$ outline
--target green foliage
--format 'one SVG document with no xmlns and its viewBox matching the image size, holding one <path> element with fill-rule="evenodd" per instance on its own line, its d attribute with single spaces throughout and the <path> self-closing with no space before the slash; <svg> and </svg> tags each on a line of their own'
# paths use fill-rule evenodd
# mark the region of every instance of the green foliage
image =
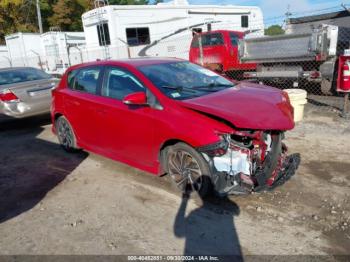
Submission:
<svg viewBox="0 0 350 262">
<path fill-rule="evenodd" d="M 26 10 L 25 7 L 30 6 L 30 1 L 16 0 L 2 0 L 0 3 L 0 43 L 5 41 L 4 40 L 5 35 L 15 32 L 19 31 L 24 32 L 28 32 L 35 31 L 36 27 L 34 19 L 33 21 L 34 14 L 32 10 Z"/>
<path fill-rule="evenodd" d="M 109 4 L 112 5 L 144 5 L 148 4 L 149 1 L 147 0 L 109 0 Z"/>
<path fill-rule="evenodd" d="M 273 25 L 269 26 L 266 30 L 265 28 L 265 35 L 269 35 L 271 36 L 276 35 L 280 35 L 285 33 L 285 32 L 280 25 Z"/>
<path fill-rule="evenodd" d="M 40 6 L 44 31 L 48 31 L 50 27 L 57 26 L 63 31 L 82 31 L 82 26 L 81 15 L 85 12 L 94 8 L 94 0 L 40 0 Z M 36 12 L 35 0 L 0 0 L 0 44 L 3 44 L 5 35 L 11 34 L 17 32 L 38 32 L 38 28 Z M 109 4 L 118 5 L 138 5 L 155 4 L 164 1 L 162 0 L 109 0 Z"/>
<path fill-rule="evenodd" d="M 51 26 L 55 26 L 59 27 L 63 31 L 77 31 L 82 30 L 82 26 L 81 15 L 85 11 L 85 7 L 81 3 L 81 1 L 75 0 L 58 0 L 52 7 L 53 12 L 52 16 L 48 18 L 48 21 Z"/>
</svg>

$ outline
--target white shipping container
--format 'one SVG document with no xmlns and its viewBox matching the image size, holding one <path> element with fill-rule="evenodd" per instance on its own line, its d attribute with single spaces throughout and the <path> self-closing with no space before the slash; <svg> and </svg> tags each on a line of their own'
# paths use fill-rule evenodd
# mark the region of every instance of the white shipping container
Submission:
<svg viewBox="0 0 350 262">
<path fill-rule="evenodd" d="M 43 55 L 43 50 L 40 43 L 40 34 L 32 33 L 22 33 L 17 33 L 5 36 L 5 39 L 8 52 L 8 55 L 11 60 L 13 66 L 27 66 L 39 68 L 42 68 L 42 62 L 41 58 Z"/>
</svg>

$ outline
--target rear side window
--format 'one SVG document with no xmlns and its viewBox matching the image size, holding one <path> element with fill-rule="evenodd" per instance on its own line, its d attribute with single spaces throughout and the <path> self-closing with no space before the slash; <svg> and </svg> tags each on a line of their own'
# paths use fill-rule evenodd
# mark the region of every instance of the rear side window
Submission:
<svg viewBox="0 0 350 262">
<path fill-rule="evenodd" d="M 98 67 L 93 67 L 91 68 L 85 68 L 78 70 L 74 70 L 69 73 L 68 78 L 68 87 L 71 89 L 88 93 L 92 94 L 96 94 L 97 92 L 97 88 L 98 80 L 100 76 L 102 68 Z"/>
</svg>

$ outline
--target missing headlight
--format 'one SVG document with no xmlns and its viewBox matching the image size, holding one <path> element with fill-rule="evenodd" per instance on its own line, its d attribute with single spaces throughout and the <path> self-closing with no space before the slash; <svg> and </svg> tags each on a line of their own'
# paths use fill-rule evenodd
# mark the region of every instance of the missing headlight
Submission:
<svg viewBox="0 0 350 262">
<path fill-rule="evenodd" d="M 204 146 L 197 148 L 197 149 L 199 152 L 207 154 L 210 157 L 216 157 L 223 156 L 227 151 L 229 147 L 230 143 L 230 136 L 225 134 L 224 135 L 220 135 L 220 141 L 216 143 Z"/>
</svg>

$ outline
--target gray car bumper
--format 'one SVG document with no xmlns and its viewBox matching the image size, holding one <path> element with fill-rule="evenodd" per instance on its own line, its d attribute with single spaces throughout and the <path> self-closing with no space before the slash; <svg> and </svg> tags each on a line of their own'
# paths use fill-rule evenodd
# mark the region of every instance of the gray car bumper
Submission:
<svg viewBox="0 0 350 262">
<path fill-rule="evenodd" d="M 0 102 L 0 114 L 3 114 L 10 117 L 17 118 L 21 118 L 48 113 L 50 112 L 50 109 L 51 101 L 43 102 L 36 104 L 28 104 L 24 102 L 19 101 L 16 101 L 12 102 Z"/>
</svg>

